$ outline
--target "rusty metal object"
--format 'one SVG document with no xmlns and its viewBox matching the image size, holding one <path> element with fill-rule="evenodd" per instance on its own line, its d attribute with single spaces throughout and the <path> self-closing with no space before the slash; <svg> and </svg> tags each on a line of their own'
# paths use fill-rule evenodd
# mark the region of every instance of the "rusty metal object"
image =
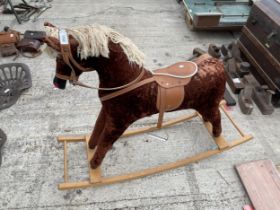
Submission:
<svg viewBox="0 0 280 210">
<path fill-rule="evenodd" d="M 273 113 L 274 112 L 274 108 L 271 102 L 272 96 L 275 92 L 271 90 L 270 91 L 268 86 L 258 86 L 253 89 L 253 93 L 252 97 L 255 103 L 256 104 L 263 115 L 269 115 Z"/>
<path fill-rule="evenodd" d="M 234 93 L 238 93 L 245 87 L 242 81 L 242 77 L 250 73 L 250 64 L 247 62 L 243 61 L 238 45 L 236 41 L 234 41 L 227 46 L 223 45 L 221 47 L 221 52 L 223 56 L 224 63 L 227 76 L 227 81 L 231 89 Z M 244 95 L 244 92 L 241 94 Z"/>
<path fill-rule="evenodd" d="M 226 87 L 224 94 L 224 98 L 226 101 L 226 105 L 229 106 L 235 106 L 236 105 L 236 101 L 232 96 Z"/>
<path fill-rule="evenodd" d="M 244 85 L 241 78 L 240 79 L 236 71 L 236 63 L 234 58 L 231 58 L 230 60 L 229 58 L 225 64 L 225 71 L 227 79 L 227 82 L 231 89 L 233 93 L 237 94 L 238 93 L 244 88 Z"/>
<path fill-rule="evenodd" d="M 208 51 L 208 52 L 212 57 L 219 58 L 221 57 L 221 54 L 220 49 L 222 49 L 214 44 L 209 44 Z"/>
<path fill-rule="evenodd" d="M 242 77 L 250 73 L 250 69 L 251 67 L 250 63 L 242 61 L 243 62 L 237 63 L 237 66 L 236 71 L 239 76 Z"/>
<path fill-rule="evenodd" d="M 274 94 L 273 93 L 272 99 L 272 103 L 274 106 L 275 107 L 279 108 L 280 106 L 280 93 L 278 92 Z"/>
<path fill-rule="evenodd" d="M 208 53 L 200 48 L 194 48 L 193 51 L 193 55 L 186 60 L 192 60 L 206 53 Z"/>
<path fill-rule="evenodd" d="M 21 94 L 23 90 L 31 87 L 32 85 L 31 76 L 30 71 L 27 65 L 19 63 L 10 63 L 8 64 L 4 64 L 0 65 L 0 110 L 7 108 L 13 105 L 17 101 Z"/>
<path fill-rule="evenodd" d="M 0 165 L 1 167 L 2 159 L 2 150 L 3 146 L 7 139 L 7 137 L 3 130 L 0 129 Z"/>
<path fill-rule="evenodd" d="M 231 53 L 226 45 L 222 45 L 220 51 L 221 49 L 221 53 L 223 57 L 223 61 L 225 62 L 229 59 L 232 58 L 232 54 Z"/>
<path fill-rule="evenodd" d="M 230 51 L 233 58 L 235 58 L 236 62 L 242 62 L 241 53 L 241 52 L 238 45 L 236 41 L 232 42 L 228 47 L 228 48 Z"/>
<path fill-rule="evenodd" d="M 252 88 L 252 98 L 254 102 L 257 106 L 261 112 L 262 114 L 267 115 L 271 114 L 274 112 L 274 108 L 271 101 L 272 101 L 272 96 L 275 92 L 272 90 L 270 90 L 268 86 L 264 85 L 261 86 L 257 80 L 256 80 L 252 74 L 249 74 L 244 76 L 244 82 L 245 84 L 249 84 Z"/>
<path fill-rule="evenodd" d="M 238 102 L 240 109 L 243 114 L 250 115 L 252 112 L 254 107 L 253 104 L 252 95 L 253 87 L 250 85 L 245 85 L 245 88 L 242 90 L 240 92 L 238 96 Z"/>
</svg>

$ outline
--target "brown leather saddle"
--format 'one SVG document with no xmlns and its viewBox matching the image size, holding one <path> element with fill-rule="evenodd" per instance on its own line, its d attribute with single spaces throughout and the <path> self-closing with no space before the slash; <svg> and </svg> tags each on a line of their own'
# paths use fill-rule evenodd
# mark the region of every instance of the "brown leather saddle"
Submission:
<svg viewBox="0 0 280 210">
<path fill-rule="evenodd" d="M 158 85 L 157 104 L 157 108 L 159 111 L 159 117 L 157 126 L 159 129 L 162 125 L 164 111 L 171 111 L 177 109 L 182 103 L 184 99 L 185 95 L 185 90 L 184 86 L 188 84 L 191 80 L 192 76 L 196 74 L 197 70 L 197 66 L 195 63 L 188 61 L 184 62 L 179 62 L 165 68 L 159 69 L 153 72 L 153 76 Z"/>
</svg>

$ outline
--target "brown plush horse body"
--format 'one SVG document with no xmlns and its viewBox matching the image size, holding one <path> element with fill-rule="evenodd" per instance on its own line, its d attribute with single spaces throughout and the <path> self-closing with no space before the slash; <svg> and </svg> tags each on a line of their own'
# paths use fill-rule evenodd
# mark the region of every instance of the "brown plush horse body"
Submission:
<svg viewBox="0 0 280 210">
<path fill-rule="evenodd" d="M 96 149 L 95 154 L 91 161 L 91 166 L 93 169 L 99 166 L 107 153 L 114 143 L 132 123 L 141 118 L 155 114 L 159 112 L 156 105 L 157 101 L 158 85 L 156 82 L 151 82 L 114 98 L 102 102 L 102 108 L 96 121 L 94 129 L 90 138 L 89 145 L 90 149 Z M 213 127 L 213 135 L 216 137 L 221 134 L 221 119 L 219 109 L 219 104 L 222 99 L 225 88 L 225 76 L 222 63 L 218 60 L 211 57 L 207 57 L 198 63 L 198 71 L 184 88 L 185 94 L 184 100 L 176 110 L 188 109 L 189 108 L 194 109 L 202 115 L 204 121 L 210 121 Z M 139 81 L 144 80 L 153 76 L 151 72 L 145 69 L 136 62 L 132 62 L 128 57 L 123 47 L 115 41 L 109 38 L 108 43 L 108 57 L 102 55 L 96 56 L 91 56 L 82 59 L 79 50 L 80 43 L 77 37 L 70 35 L 70 39 L 71 52 L 76 62 L 84 68 L 96 69 L 100 82 L 99 88 L 112 88 L 128 84 L 138 76 L 144 69 L 144 74 Z M 56 60 L 56 75 L 55 82 L 58 87 L 63 88 L 63 85 L 60 84 L 63 80 L 70 79 L 73 70 L 77 79 L 82 71 L 74 66 L 70 67 L 65 61 L 62 56 L 58 53 Z M 58 39 L 54 37 L 48 36 L 45 42 L 59 53 L 61 49 L 60 43 Z M 99 90 L 99 97 L 102 97 L 115 91 Z M 54 26 L 47 24 L 50 28 Z"/>
</svg>

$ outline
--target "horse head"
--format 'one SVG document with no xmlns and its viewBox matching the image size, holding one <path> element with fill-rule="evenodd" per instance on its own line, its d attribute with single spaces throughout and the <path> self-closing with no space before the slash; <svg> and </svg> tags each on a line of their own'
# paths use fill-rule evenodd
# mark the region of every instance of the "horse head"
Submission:
<svg viewBox="0 0 280 210">
<path fill-rule="evenodd" d="M 78 79 L 82 72 L 89 71 L 96 69 L 100 73 L 103 69 L 102 75 L 104 75 L 106 69 L 106 81 L 109 78 L 113 78 L 115 83 L 117 81 L 115 75 L 108 75 L 108 73 L 112 73 L 116 74 L 117 73 L 110 70 L 114 68 L 116 70 L 120 66 L 124 67 L 126 65 L 134 63 L 140 67 L 142 67 L 144 58 L 143 54 L 130 39 L 127 38 L 110 28 L 100 25 L 91 25 L 74 27 L 64 30 L 66 32 L 68 41 L 66 45 L 61 41 L 61 32 L 62 30 L 49 23 L 44 23 L 47 35 L 44 41 L 48 46 L 50 52 L 56 56 L 56 74 L 54 78 L 54 85 L 60 89 L 64 89 L 66 85 L 66 81 L 69 80 L 70 82 L 78 84 Z M 102 80 L 101 76 L 98 77 Z M 113 83 L 108 86 L 114 85 Z M 65 52 L 67 52 L 65 56 Z"/>
<path fill-rule="evenodd" d="M 72 67 L 72 68 L 67 64 L 65 62 L 61 54 L 61 44 L 59 39 L 58 36 L 59 29 L 55 26 L 49 23 L 45 23 L 44 25 L 47 29 L 48 33 L 44 40 L 48 47 L 47 51 L 50 56 L 56 58 L 56 73 L 54 77 L 53 82 L 54 86 L 60 89 L 65 89 L 67 80 L 72 80 L 71 75 L 75 74 L 76 78 L 80 76 L 82 72 L 78 69 L 76 67 Z M 79 60 L 78 56 L 77 55 L 77 48 L 79 44 L 76 39 L 72 36 L 70 34 L 69 39 L 69 44 L 71 51 L 71 53 L 75 59 Z"/>
</svg>

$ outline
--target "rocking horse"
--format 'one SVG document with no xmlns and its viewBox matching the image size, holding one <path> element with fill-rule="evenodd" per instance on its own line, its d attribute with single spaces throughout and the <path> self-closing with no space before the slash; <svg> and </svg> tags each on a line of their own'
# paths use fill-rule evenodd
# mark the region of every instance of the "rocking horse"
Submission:
<svg viewBox="0 0 280 210">
<path fill-rule="evenodd" d="M 49 23 L 44 23 L 47 35 L 44 41 L 56 57 L 56 72 L 53 85 L 61 89 L 65 89 L 67 79 L 72 84 L 90 88 L 97 89 L 102 105 L 101 110 L 95 124 L 94 130 L 90 136 L 58 137 L 58 141 L 64 142 L 64 183 L 59 185 L 59 189 L 68 189 L 103 185 L 137 178 L 157 173 L 179 167 L 211 156 L 222 152 L 251 139 L 252 136 L 244 134 L 220 104 L 224 94 L 226 80 L 223 65 L 221 61 L 206 54 L 200 56 L 192 61 L 179 62 L 171 66 L 153 71 L 149 71 L 143 67 L 143 53 L 135 46 L 131 40 L 110 28 L 101 25 L 81 26 L 68 29 L 60 29 Z M 107 152 L 120 137 L 151 131 L 190 119 L 196 116 L 201 117 L 210 133 L 212 134 L 219 149 L 208 151 L 186 159 L 156 167 L 129 174 L 112 177 L 102 177 L 100 166 Z M 89 164 L 89 180 L 78 182 L 68 182 L 67 159 L 67 142 L 77 142 L 86 141 Z M 223 110 L 240 134 L 242 138 L 232 142 L 228 142 L 222 137 L 221 118 L 219 107 Z M 159 113 L 157 126 L 125 131 L 136 120 Z M 79 76 L 84 72 L 93 71 L 97 72 L 100 82 L 99 87 L 92 87 L 79 81 Z M 164 112 L 174 111 L 183 109 L 193 109 L 197 111 L 193 114 L 163 123 Z"/>
</svg>

